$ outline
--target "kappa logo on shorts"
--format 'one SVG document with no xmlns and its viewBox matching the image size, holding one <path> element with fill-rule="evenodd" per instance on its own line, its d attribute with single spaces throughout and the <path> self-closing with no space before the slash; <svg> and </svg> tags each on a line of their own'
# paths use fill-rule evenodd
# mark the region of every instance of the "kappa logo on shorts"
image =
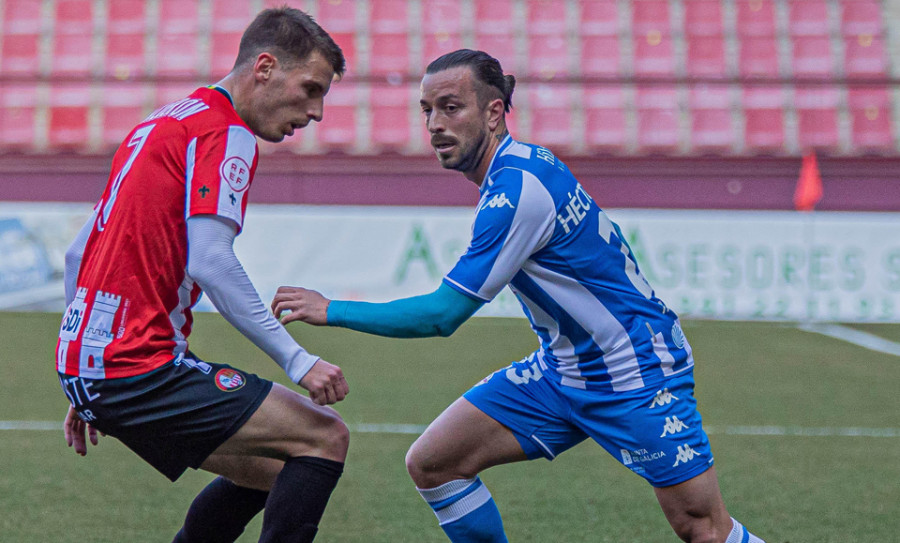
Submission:
<svg viewBox="0 0 900 543">
<path fill-rule="evenodd" d="M 663 406 L 667 405 L 674 400 L 676 401 L 680 399 L 669 392 L 668 388 L 664 388 L 663 390 L 659 390 L 650 405 L 648 409 L 653 409 L 658 406 Z"/>
<path fill-rule="evenodd" d="M 220 369 L 215 376 L 215 384 L 220 390 L 228 392 L 237 390 L 245 386 L 246 380 L 243 374 L 232 369 Z"/>
</svg>

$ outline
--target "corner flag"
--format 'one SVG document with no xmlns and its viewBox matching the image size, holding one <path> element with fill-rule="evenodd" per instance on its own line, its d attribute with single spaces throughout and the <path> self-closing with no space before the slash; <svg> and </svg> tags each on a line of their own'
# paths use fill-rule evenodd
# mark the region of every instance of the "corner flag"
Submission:
<svg viewBox="0 0 900 543">
<path fill-rule="evenodd" d="M 823 190 L 821 178 L 818 167 L 815 153 L 812 152 L 803 157 L 801 169 L 797 185 L 795 190 L 794 199 L 795 208 L 799 211 L 811 211 L 821 199 L 823 195 Z"/>
</svg>

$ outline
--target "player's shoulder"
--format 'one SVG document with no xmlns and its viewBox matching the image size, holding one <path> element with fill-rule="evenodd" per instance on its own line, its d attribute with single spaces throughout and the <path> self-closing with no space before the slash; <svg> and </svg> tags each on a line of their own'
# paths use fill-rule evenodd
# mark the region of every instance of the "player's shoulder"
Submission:
<svg viewBox="0 0 900 543">
<path fill-rule="evenodd" d="M 498 151 L 491 169 L 491 178 L 512 177 L 521 176 L 521 172 L 525 172 L 542 180 L 568 174 L 568 167 L 547 148 L 536 144 L 517 141 L 507 136 Z"/>
<path fill-rule="evenodd" d="M 252 134 L 252 133 L 234 109 L 229 97 L 214 88 L 202 87 L 197 89 L 188 96 L 157 108 L 144 122 L 171 122 L 179 125 L 184 129 L 190 132 L 227 132 L 232 126 Z"/>
</svg>

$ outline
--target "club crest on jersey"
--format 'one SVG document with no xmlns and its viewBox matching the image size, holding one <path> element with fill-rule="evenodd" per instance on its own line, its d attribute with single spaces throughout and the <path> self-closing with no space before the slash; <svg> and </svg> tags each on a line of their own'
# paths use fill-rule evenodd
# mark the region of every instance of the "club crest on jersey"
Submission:
<svg viewBox="0 0 900 543">
<path fill-rule="evenodd" d="M 222 164 L 220 169 L 220 173 L 222 177 L 235 192 L 245 191 L 249 184 L 250 174 L 250 166 L 240 157 L 234 156 L 226 159 Z"/>
<path fill-rule="evenodd" d="M 225 368 L 218 371 L 215 376 L 215 384 L 220 390 L 228 392 L 237 390 L 243 387 L 246 382 L 246 380 L 242 373 L 234 370 Z"/>
</svg>

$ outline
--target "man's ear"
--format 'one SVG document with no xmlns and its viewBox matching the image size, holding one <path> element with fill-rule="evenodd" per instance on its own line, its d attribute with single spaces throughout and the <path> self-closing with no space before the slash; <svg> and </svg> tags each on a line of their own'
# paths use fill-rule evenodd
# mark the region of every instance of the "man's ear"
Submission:
<svg viewBox="0 0 900 543">
<path fill-rule="evenodd" d="M 267 81 L 270 77 L 278 62 L 276 58 L 271 53 L 265 52 L 261 52 L 258 56 L 254 64 L 253 70 L 255 79 L 260 82 Z"/>
<path fill-rule="evenodd" d="M 505 110 L 503 100 L 498 98 L 491 101 L 488 105 L 486 112 L 488 124 L 488 127 L 491 132 L 495 131 L 503 119 Z"/>
</svg>

